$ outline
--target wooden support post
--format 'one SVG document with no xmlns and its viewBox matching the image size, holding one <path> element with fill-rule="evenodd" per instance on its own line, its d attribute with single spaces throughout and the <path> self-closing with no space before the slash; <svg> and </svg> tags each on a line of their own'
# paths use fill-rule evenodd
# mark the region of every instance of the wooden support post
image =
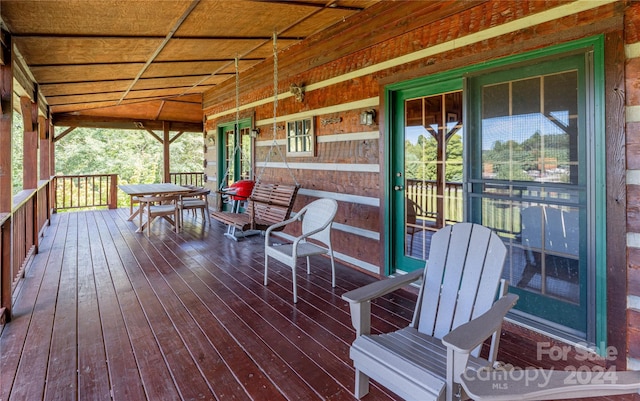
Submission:
<svg viewBox="0 0 640 401">
<path fill-rule="evenodd" d="M 0 216 L 4 215 L 9 217 L 0 220 L 0 310 L 0 323 L 7 323 L 11 318 L 12 294 L 12 243 L 11 239 L 12 231 L 12 219 L 11 215 L 13 202 L 12 179 L 12 118 L 13 108 L 12 104 L 13 96 L 12 43 L 11 36 L 8 32 L 0 31 L 2 38 L 0 42 L 0 56 L 3 63 L 0 67 L 0 195 Z"/>
<path fill-rule="evenodd" d="M 163 122 L 163 161 L 164 183 L 171 183 L 170 172 L 170 136 L 169 138 L 170 130 L 170 124 L 167 122 Z"/>
<path fill-rule="evenodd" d="M 38 174 L 37 176 L 38 165 L 37 154 L 38 142 L 37 123 L 34 125 L 34 118 L 38 118 L 33 113 L 38 111 L 34 107 L 34 103 L 27 97 L 23 95 L 20 99 L 24 128 L 23 139 L 24 137 L 23 150 L 23 189 L 32 189 L 37 188 Z"/>
<path fill-rule="evenodd" d="M 12 294 L 12 284 L 13 278 L 11 273 L 12 271 L 12 246 L 11 242 L 12 230 L 12 217 L 10 217 L 0 224 L 0 247 L 1 251 L 0 256 L 0 307 L 5 310 L 0 315 L 0 323 L 3 324 L 11 320 Z"/>
<path fill-rule="evenodd" d="M 11 212 L 12 208 L 12 119 L 13 108 L 12 105 L 13 96 L 13 76 L 11 58 L 11 37 L 7 32 L 2 32 L 4 39 L 4 45 L 0 46 L 0 51 L 3 55 L 4 65 L 0 65 L 0 101 L 2 112 L 0 116 L 0 213 L 5 212 Z"/>
<path fill-rule="evenodd" d="M 49 180 L 51 175 L 50 149 L 51 141 L 49 131 L 49 122 L 50 120 L 43 117 L 39 117 L 38 132 L 39 130 L 40 166 L 40 171 L 39 180 Z"/>
<path fill-rule="evenodd" d="M 110 184 L 109 195 L 108 208 L 111 209 L 116 209 L 117 207 L 117 194 L 118 186 L 117 188 L 118 175 L 113 173 L 110 177 Z"/>
</svg>

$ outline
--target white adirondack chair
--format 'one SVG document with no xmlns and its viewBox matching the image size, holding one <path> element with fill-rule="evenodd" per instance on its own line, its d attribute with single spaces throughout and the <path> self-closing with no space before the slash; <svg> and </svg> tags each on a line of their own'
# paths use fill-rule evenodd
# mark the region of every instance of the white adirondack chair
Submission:
<svg viewBox="0 0 640 401">
<path fill-rule="evenodd" d="M 495 361 L 503 318 L 517 300 L 516 294 L 506 294 L 506 283 L 500 279 L 506 254 L 506 247 L 498 236 L 486 227 L 469 223 L 461 223 L 441 229 L 433 235 L 430 251 L 430 258 L 425 269 L 373 283 L 367 286 L 345 293 L 342 298 L 350 303 L 352 320 L 357 336 L 349 351 L 356 370 L 355 394 L 359 399 L 369 391 L 369 378 L 373 379 L 407 400 L 441 400 L 466 399 L 464 391 L 460 385 L 460 376 L 467 368 L 480 369 Z M 395 332 L 378 335 L 370 335 L 371 300 L 395 290 L 419 279 L 423 279 L 411 325 Z M 480 347 L 491 336 L 492 340 L 488 360 L 478 357 Z M 504 296 L 495 302 L 497 294 Z"/>
<path fill-rule="evenodd" d="M 331 261 L 332 271 L 332 287 L 335 287 L 335 265 L 331 240 L 331 226 L 337 210 L 337 202 L 332 199 L 318 199 L 305 206 L 292 218 L 269 226 L 265 233 L 265 260 L 264 285 L 268 284 L 268 261 L 270 256 L 292 268 L 293 294 L 293 302 L 297 304 L 296 262 L 299 257 L 306 257 L 307 265 L 307 274 L 310 274 L 310 256 L 328 253 Z M 294 239 L 293 243 L 277 245 L 272 245 L 270 240 L 271 232 L 298 220 L 302 220 L 302 234 Z M 316 241 L 316 243 L 308 242 L 309 238 Z M 318 242 L 323 244 L 327 247 L 319 246 Z"/>
</svg>

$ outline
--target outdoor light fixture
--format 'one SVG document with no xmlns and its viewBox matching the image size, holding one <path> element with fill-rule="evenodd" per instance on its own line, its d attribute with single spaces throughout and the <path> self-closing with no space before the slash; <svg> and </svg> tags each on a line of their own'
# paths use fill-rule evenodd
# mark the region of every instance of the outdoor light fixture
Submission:
<svg viewBox="0 0 640 401">
<path fill-rule="evenodd" d="M 250 136 L 253 138 L 258 138 L 256 137 L 260 134 L 260 130 L 259 128 L 255 128 L 250 130 Z"/>
<path fill-rule="evenodd" d="M 373 125 L 375 121 L 375 110 L 371 109 L 370 110 L 366 110 L 361 112 L 360 117 L 360 123 L 363 125 Z"/>
</svg>

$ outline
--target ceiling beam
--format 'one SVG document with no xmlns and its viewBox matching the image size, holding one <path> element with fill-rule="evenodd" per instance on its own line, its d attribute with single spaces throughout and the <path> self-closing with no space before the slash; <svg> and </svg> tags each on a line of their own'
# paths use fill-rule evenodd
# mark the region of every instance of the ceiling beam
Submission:
<svg viewBox="0 0 640 401">
<path fill-rule="evenodd" d="M 344 6 L 338 5 L 336 1 L 331 1 L 326 4 L 310 2 L 303 1 L 285 0 L 250 0 L 257 2 L 282 4 L 313 7 L 320 9 L 328 8 L 333 9 L 345 10 L 350 11 L 361 11 L 365 8 L 360 7 L 348 6 Z"/>
<path fill-rule="evenodd" d="M 89 34 L 49 34 L 24 33 L 13 35 L 14 38 L 25 39 L 46 39 L 50 38 L 55 39 L 97 39 L 101 40 L 118 39 L 154 39 L 161 40 L 167 38 L 164 36 L 126 35 L 105 35 L 97 34 L 93 35 Z M 265 36 L 185 36 L 173 35 L 172 39 L 189 39 L 212 40 L 269 40 L 269 37 Z M 296 36 L 283 36 L 282 39 L 299 40 L 300 38 Z"/>
<path fill-rule="evenodd" d="M 70 133 L 78 127 L 72 126 L 68 128 L 60 134 L 54 137 L 53 140 L 54 143 L 58 141 Z"/>
<path fill-rule="evenodd" d="M 56 126 L 68 126 L 94 128 L 125 129 L 163 130 L 163 123 L 169 125 L 171 131 L 198 132 L 203 132 L 203 122 L 160 121 L 158 120 L 149 120 L 125 118 L 118 118 L 98 116 L 88 116 L 64 114 L 58 114 L 53 116 L 53 124 Z"/>
</svg>

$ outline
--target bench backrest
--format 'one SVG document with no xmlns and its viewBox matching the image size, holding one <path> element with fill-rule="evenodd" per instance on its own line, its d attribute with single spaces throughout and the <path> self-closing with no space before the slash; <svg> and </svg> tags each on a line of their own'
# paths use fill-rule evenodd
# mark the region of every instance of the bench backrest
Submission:
<svg viewBox="0 0 640 401">
<path fill-rule="evenodd" d="M 263 226 L 281 222 L 289 218 L 299 187 L 300 186 L 290 186 L 281 184 L 257 182 L 254 187 L 248 203 L 247 212 L 259 226 Z"/>
</svg>

